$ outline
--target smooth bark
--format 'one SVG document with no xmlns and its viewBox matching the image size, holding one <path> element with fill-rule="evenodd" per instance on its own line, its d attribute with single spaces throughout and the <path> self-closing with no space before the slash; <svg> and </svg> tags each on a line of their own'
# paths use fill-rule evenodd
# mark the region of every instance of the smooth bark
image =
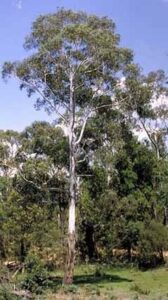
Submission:
<svg viewBox="0 0 168 300">
<path fill-rule="evenodd" d="M 67 254 L 67 258 L 63 283 L 66 284 L 72 284 L 73 280 L 74 267 L 75 259 L 75 242 L 76 238 L 75 219 L 76 194 L 76 161 L 75 157 L 76 147 L 75 142 L 76 144 L 75 129 L 75 104 L 74 93 L 73 78 L 73 74 L 71 71 L 70 76 L 70 116 L 69 137 L 69 157 L 70 165 L 69 169 L 70 185 L 70 190 L 69 209 L 68 230 L 68 244 L 67 242 L 68 249 Z"/>
</svg>

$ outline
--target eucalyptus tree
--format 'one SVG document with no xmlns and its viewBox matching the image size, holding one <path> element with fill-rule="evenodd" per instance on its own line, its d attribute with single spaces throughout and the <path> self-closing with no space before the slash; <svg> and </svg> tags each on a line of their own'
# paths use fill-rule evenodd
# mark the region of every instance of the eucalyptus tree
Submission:
<svg viewBox="0 0 168 300">
<path fill-rule="evenodd" d="M 144 83 L 148 88 L 151 92 L 150 100 L 146 106 L 146 110 L 137 112 L 138 113 L 137 118 L 139 129 L 144 133 L 143 137 L 146 137 L 146 140 L 148 140 L 155 152 L 157 160 L 164 158 L 167 151 L 167 145 L 168 125 L 167 119 L 168 115 L 168 111 L 167 98 L 168 94 L 167 83 L 167 79 L 164 71 L 160 70 L 155 72 L 151 72 L 145 77 Z"/>
<path fill-rule="evenodd" d="M 13 131 L 0 131 L 0 200 L 1 198 L 0 208 L 1 229 L 0 236 L 0 254 L 9 258 L 14 255 L 23 261 L 33 245 L 40 246 L 50 244 L 51 250 L 57 244 L 62 248 L 62 238 L 65 226 L 64 217 L 67 208 L 68 198 L 67 168 L 68 158 L 67 150 L 68 142 L 61 129 L 53 126 L 45 122 L 34 122 L 31 126 L 27 127 L 21 134 Z"/>
<path fill-rule="evenodd" d="M 137 130 L 135 134 L 138 134 L 141 141 L 145 141 L 148 146 L 154 150 L 157 166 L 156 175 L 153 182 L 153 188 L 156 192 L 157 196 L 156 197 L 157 201 L 160 205 L 164 207 L 163 218 L 163 223 L 167 224 L 168 217 L 167 194 L 165 187 L 167 184 L 167 155 L 168 145 L 167 141 L 168 133 L 168 106 L 167 101 L 168 93 L 167 82 L 167 78 L 163 70 L 159 70 L 155 72 L 150 72 L 144 79 L 144 84 L 150 92 L 149 94 L 150 96 L 144 108 L 136 112 L 135 120 Z"/>
<path fill-rule="evenodd" d="M 168 121 L 168 110 L 167 99 L 168 95 L 167 78 L 163 70 L 159 70 L 155 72 L 151 72 L 145 76 L 143 76 L 138 66 L 132 65 L 127 68 L 126 72 L 126 76 L 123 81 L 122 87 L 118 88 L 118 98 L 120 98 L 120 103 L 123 103 L 122 100 L 127 99 L 122 106 L 122 110 L 126 117 L 131 123 L 133 133 L 137 136 L 139 141 L 154 150 L 156 163 L 155 166 L 155 175 L 153 178 L 153 191 L 155 191 L 155 195 L 151 204 L 153 208 L 153 213 L 157 219 L 157 211 L 156 207 L 158 203 L 164 206 L 164 223 L 167 223 L 168 217 L 166 195 L 167 173 L 166 169 L 167 163 L 167 151 Z"/>
<path fill-rule="evenodd" d="M 71 284 L 73 280 L 73 275 L 75 256 L 75 209 L 77 197 L 77 175 L 76 168 L 81 151 L 81 143 L 88 119 L 93 116 L 100 107 L 105 107 L 108 109 L 114 105 L 112 101 L 116 85 L 121 77 L 126 65 L 132 63 L 132 52 L 129 50 L 120 46 L 120 37 L 115 31 L 115 25 L 113 21 L 105 17 L 99 17 L 81 12 L 74 12 L 70 10 L 61 9 L 55 13 L 38 17 L 32 26 L 32 31 L 25 41 L 24 47 L 30 51 L 30 56 L 23 60 L 18 62 L 5 62 L 3 69 L 3 76 L 6 77 L 13 75 L 20 79 L 20 88 L 26 90 L 29 97 L 35 93 L 37 94 L 36 108 L 39 109 L 43 107 L 49 113 L 53 113 L 57 119 L 57 122 L 61 122 L 65 128 L 69 143 L 69 214 L 68 237 L 68 251 L 64 279 L 64 284 Z"/>
<path fill-rule="evenodd" d="M 10 130 L 6 130 L 8 131 L 0 131 L 0 172 L 1 176 L 11 177 L 16 171 L 16 170 L 13 166 L 16 154 L 19 149 L 21 145 L 20 133 Z M 10 165 L 12 168 L 7 167 Z"/>
</svg>

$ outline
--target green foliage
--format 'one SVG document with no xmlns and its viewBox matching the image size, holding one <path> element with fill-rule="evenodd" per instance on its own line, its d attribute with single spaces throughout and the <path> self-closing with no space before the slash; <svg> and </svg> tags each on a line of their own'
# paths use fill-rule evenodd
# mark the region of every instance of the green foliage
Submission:
<svg viewBox="0 0 168 300">
<path fill-rule="evenodd" d="M 94 275 L 96 277 L 103 277 L 105 275 L 104 268 L 103 268 L 99 265 L 100 266 L 96 266 L 96 269 Z"/>
<path fill-rule="evenodd" d="M 44 290 L 44 289 L 48 287 L 49 283 L 49 275 L 47 271 L 44 267 L 44 266 L 40 260 L 37 256 L 33 254 L 29 254 L 27 257 L 25 262 L 26 276 L 23 281 L 21 285 L 24 288 L 29 291 L 37 294 L 41 294 Z"/>
<path fill-rule="evenodd" d="M 76 294 L 78 289 L 78 287 L 77 286 L 73 284 L 74 285 L 67 285 L 69 286 L 64 285 L 62 286 L 63 288 L 64 293 L 67 294 L 71 293 L 72 294 Z"/>
<path fill-rule="evenodd" d="M 0 300 L 19 300 L 20 298 L 20 297 L 13 294 L 11 293 L 13 292 L 10 292 L 8 287 L 2 287 L 4 286 L 0 287 Z"/>
<path fill-rule="evenodd" d="M 142 228 L 140 235 L 139 243 L 137 248 L 139 253 L 138 259 L 139 265 L 141 268 L 155 267 L 159 264 L 164 262 L 163 255 L 163 250 L 168 248 L 168 232 L 167 228 L 163 225 L 154 221 L 153 221 L 146 227 Z"/>
<path fill-rule="evenodd" d="M 36 153 L 36 156 L 42 156 L 47 155 L 47 157 L 51 159 L 53 163 L 60 166 L 64 166 L 67 165 L 68 161 L 68 142 L 61 128 L 56 128 L 46 122 L 34 122 L 31 126 L 28 127 L 22 132 L 21 136 L 23 140 L 22 141 L 22 148 L 20 152 L 25 150 L 30 154 Z"/>
<path fill-rule="evenodd" d="M 139 285 L 135 284 L 136 285 L 131 286 L 130 290 L 133 291 L 137 292 L 139 294 L 145 295 L 149 295 L 150 293 L 151 292 L 147 289 L 142 289 Z"/>
<path fill-rule="evenodd" d="M 90 176 L 83 179 L 80 188 L 80 201 L 78 205 L 77 220 L 79 236 L 77 243 L 80 258 L 87 261 L 96 259 L 110 261 L 112 260 L 112 249 L 121 248 L 127 250 L 127 259 L 138 260 L 139 266 L 143 265 L 150 266 L 162 261 L 161 254 L 167 247 L 167 235 L 166 228 L 162 225 L 165 221 L 167 187 L 167 164 L 162 159 L 159 163 L 155 163 L 154 153 L 145 146 L 138 143 L 130 132 L 128 127 L 120 127 L 120 138 L 121 142 L 117 152 L 111 154 L 109 146 L 114 147 L 114 136 L 105 153 L 95 148 L 95 162 L 90 166 L 88 161 L 79 168 L 79 173 L 88 172 Z M 1 199 L 0 208 L 1 224 L 0 235 L 1 257 L 16 259 L 24 261 L 28 252 L 34 249 L 43 256 L 47 264 L 55 266 L 63 264 L 65 252 L 64 246 L 65 230 L 65 224 L 67 216 L 68 190 L 68 184 L 64 174 L 49 176 L 53 163 L 61 165 L 61 158 L 55 162 L 55 150 L 51 150 L 53 137 L 58 138 L 58 149 L 61 148 L 62 133 L 57 131 L 46 123 L 35 123 L 22 134 L 22 138 L 18 137 L 20 145 L 19 152 L 16 152 L 16 163 L 22 162 L 22 175 L 18 174 L 14 177 L 4 176 L 0 177 Z M 140 254 L 138 258 L 132 257 L 131 249 Z M 33 157 L 23 156 L 23 151 L 29 155 L 36 155 Z M 6 139 L 12 140 L 11 134 Z M 66 163 L 63 157 L 62 162 Z M 100 145 L 104 142 L 100 140 Z M 156 223 L 156 213 L 158 219 Z M 155 252 L 159 258 L 156 258 Z"/>
</svg>

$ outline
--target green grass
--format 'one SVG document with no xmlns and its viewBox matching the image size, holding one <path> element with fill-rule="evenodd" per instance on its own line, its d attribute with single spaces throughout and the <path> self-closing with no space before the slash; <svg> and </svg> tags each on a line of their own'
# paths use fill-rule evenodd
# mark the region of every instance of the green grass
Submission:
<svg viewBox="0 0 168 300">
<path fill-rule="evenodd" d="M 59 271 L 50 273 L 50 283 L 47 289 L 43 291 L 43 295 L 35 296 L 34 300 L 164 300 L 168 299 L 168 269 L 166 266 L 156 269 L 145 271 L 144 272 L 132 267 L 115 267 L 104 265 L 81 265 L 75 267 L 74 283 L 70 286 L 62 286 L 63 271 Z M 11 281 L 5 282 L 4 285 L 0 284 L 0 290 L 5 287 L 8 290 L 12 290 L 14 285 L 19 288 L 19 282 L 23 281 L 26 274 L 18 274 L 14 277 L 11 276 Z M 0 300 L 4 299 L 1 291 L 0 296 Z M 14 299 L 9 297 L 7 299 Z"/>
<path fill-rule="evenodd" d="M 66 300 L 70 299 L 75 300 L 90 299 L 88 300 L 104 299 L 111 300 L 115 299 L 126 300 L 146 299 L 155 300 L 164 300 L 168 299 L 168 268 L 164 267 L 153 270 L 150 270 L 143 272 L 134 268 L 121 268 L 104 266 L 88 265 L 84 265 L 80 266 L 77 266 L 75 270 L 74 282 L 73 286 L 65 287 L 61 287 L 61 272 L 54 274 L 55 278 L 55 293 L 48 292 L 43 298 L 47 300 L 52 300 L 59 299 Z"/>
</svg>

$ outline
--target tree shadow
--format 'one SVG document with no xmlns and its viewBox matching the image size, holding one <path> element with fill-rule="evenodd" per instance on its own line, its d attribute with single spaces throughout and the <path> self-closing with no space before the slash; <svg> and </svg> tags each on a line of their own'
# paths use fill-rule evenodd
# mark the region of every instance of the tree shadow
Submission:
<svg viewBox="0 0 168 300">
<path fill-rule="evenodd" d="M 97 284 L 100 283 L 111 283 L 128 282 L 132 282 L 133 280 L 122 277 L 121 277 L 117 275 L 104 274 L 100 276 L 96 276 L 95 274 L 86 274 L 82 275 L 75 275 L 74 278 L 74 284 L 77 285 Z M 51 280 L 51 285 L 58 286 L 62 284 L 62 278 L 58 276 L 53 276 L 49 279 Z"/>
<path fill-rule="evenodd" d="M 94 275 L 91 274 L 87 275 L 79 275 L 74 276 L 74 284 L 93 284 L 102 283 L 117 282 L 115 283 L 122 282 L 133 282 L 131 281 L 133 280 L 129 279 L 115 275 L 104 274 L 100 276 L 97 276 L 93 274 Z"/>
</svg>

